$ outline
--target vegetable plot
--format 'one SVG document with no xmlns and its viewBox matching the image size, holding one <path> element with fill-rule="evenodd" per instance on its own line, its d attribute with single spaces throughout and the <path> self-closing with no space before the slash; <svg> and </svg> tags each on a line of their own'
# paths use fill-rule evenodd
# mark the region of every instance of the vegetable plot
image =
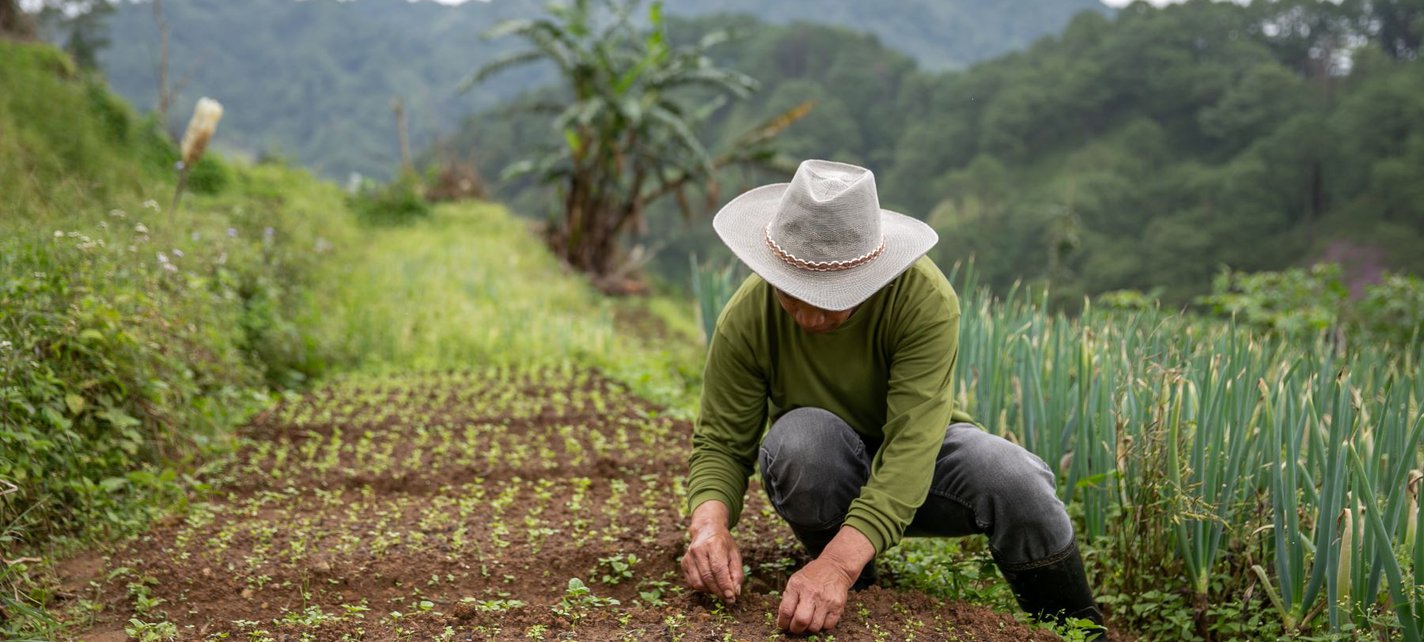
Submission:
<svg viewBox="0 0 1424 642">
<path fill-rule="evenodd" d="M 200 479 L 211 487 L 183 516 L 124 546 L 83 578 L 73 563 L 66 581 L 96 611 L 90 635 L 126 633 L 138 639 L 317 640 L 581 640 L 774 639 L 779 590 L 805 557 L 755 485 L 737 535 L 749 573 L 742 601 L 732 606 L 684 590 L 677 564 L 684 547 L 683 485 L 691 428 L 589 370 L 508 370 L 348 379 L 265 412 L 246 428 L 234 456 Z M 853 594 L 835 640 L 1052 640 L 1056 636 L 1015 623 L 1013 616 L 931 598 L 923 593 L 876 588 Z"/>
</svg>

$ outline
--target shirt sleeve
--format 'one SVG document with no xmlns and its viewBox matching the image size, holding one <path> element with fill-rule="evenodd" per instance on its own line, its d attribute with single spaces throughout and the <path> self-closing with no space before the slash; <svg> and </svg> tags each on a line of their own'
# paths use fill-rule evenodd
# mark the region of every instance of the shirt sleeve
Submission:
<svg viewBox="0 0 1424 642">
<path fill-rule="evenodd" d="M 749 477 L 753 473 L 756 454 L 767 413 L 767 388 L 765 375 L 755 361 L 751 347 L 739 333 L 726 330 L 720 322 L 709 347 L 698 415 L 694 428 L 688 485 L 688 511 L 710 499 L 721 500 L 729 510 L 729 528 L 738 522 Z"/>
<path fill-rule="evenodd" d="M 897 544 L 927 495 L 933 478 L 934 468 L 954 408 L 950 383 L 957 358 L 959 313 L 956 299 L 936 296 L 937 301 L 919 306 L 905 319 L 894 341 L 883 442 L 871 464 L 870 478 L 857 499 L 852 502 L 845 523 L 865 535 L 874 546 L 877 554 Z"/>
</svg>

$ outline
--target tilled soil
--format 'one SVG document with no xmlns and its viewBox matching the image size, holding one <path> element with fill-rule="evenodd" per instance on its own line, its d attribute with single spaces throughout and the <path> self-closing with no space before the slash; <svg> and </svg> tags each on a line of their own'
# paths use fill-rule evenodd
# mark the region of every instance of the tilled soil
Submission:
<svg viewBox="0 0 1424 642">
<path fill-rule="evenodd" d="M 82 640 L 120 640 L 126 624 L 171 622 L 179 640 L 772 640 L 782 638 L 774 623 L 780 588 L 805 558 L 754 482 L 742 522 L 734 532 L 750 571 L 740 602 L 732 606 L 683 590 L 677 562 L 685 546 L 684 485 L 691 428 L 588 370 L 553 369 L 417 375 L 344 381 L 260 415 L 244 431 L 241 447 L 231 461 L 204 481 L 212 487 L 189 511 L 104 557 L 82 555 L 61 568 L 70 587 L 99 586 L 86 594 L 105 607 Z M 1012 616 L 908 591 L 874 587 L 852 595 L 834 640 L 1055 640 L 1055 635 L 1018 624 Z"/>
</svg>

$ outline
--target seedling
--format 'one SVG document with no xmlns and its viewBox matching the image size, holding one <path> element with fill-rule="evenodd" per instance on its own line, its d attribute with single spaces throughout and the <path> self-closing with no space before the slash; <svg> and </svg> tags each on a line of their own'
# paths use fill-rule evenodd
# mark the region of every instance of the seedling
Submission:
<svg viewBox="0 0 1424 642">
<path fill-rule="evenodd" d="M 619 554 L 599 559 L 599 568 L 603 571 L 599 580 L 606 584 L 615 585 L 634 578 L 633 567 L 639 560 L 636 555 L 631 553 L 626 555 Z"/>
<path fill-rule="evenodd" d="M 620 604 L 619 600 L 612 598 L 595 596 L 580 578 L 571 578 L 568 582 L 565 594 L 559 603 L 553 607 L 553 611 L 558 615 L 569 618 L 576 626 L 589 609 L 616 606 Z"/>
</svg>

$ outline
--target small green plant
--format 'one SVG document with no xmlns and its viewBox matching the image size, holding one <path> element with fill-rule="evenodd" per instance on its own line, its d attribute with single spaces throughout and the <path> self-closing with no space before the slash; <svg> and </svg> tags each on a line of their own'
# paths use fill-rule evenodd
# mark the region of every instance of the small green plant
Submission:
<svg viewBox="0 0 1424 642">
<path fill-rule="evenodd" d="M 600 579 L 604 584 L 615 585 L 634 578 L 633 568 L 639 561 L 636 555 L 630 553 L 626 555 L 618 554 L 597 560 L 602 573 Z"/>
<path fill-rule="evenodd" d="M 655 606 L 661 606 L 666 603 L 663 597 L 671 590 L 672 586 L 670 582 L 659 580 L 648 580 L 639 584 L 639 597 L 650 605 Z"/>
<path fill-rule="evenodd" d="M 164 642 L 177 639 L 178 631 L 176 625 L 167 621 L 152 623 L 133 618 L 129 620 L 124 630 L 130 636 L 142 642 Z"/>
<path fill-rule="evenodd" d="M 570 619 L 575 625 L 581 620 L 589 609 L 610 607 L 621 604 L 617 599 L 606 597 L 599 597 L 592 592 L 580 578 L 571 578 L 568 582 L 565 594 L 558 604 L 553 607 L 554 613 Z"/>
</svg>

